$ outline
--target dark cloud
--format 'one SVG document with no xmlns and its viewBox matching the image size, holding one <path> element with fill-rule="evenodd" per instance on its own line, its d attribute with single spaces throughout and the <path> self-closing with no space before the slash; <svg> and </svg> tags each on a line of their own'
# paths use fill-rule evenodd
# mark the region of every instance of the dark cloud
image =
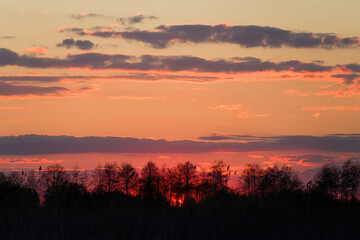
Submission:
<svg viewBox="0 0 360 240">
<path fill-rule="evenodd" d="M 82 28 L 72 27 L 74 28 L 69 28 L 61 29 L 60 32 L 73 32 L 78 34 L 79 35 L 85 35 L 89 33 L 86 33 L 83 31 L 85 31 L 86 30 Z M 84 34 L 80 34 L 82 33 L 80 32 L 84 32 L 85 33 Z"/>
<path fill-rule="evenodd" d="M 19 55 L 16 53 L 8 49 L 2 48 L 0 48 L 0 66 L 11 65 L 15 65 L 19 58 Z"/>
<path fill-rule="evenodd" d="M 155 31 L 139 30 L 103 32 L 101 31 L 90 33 L 78 29 L 78 31 L 70 30 L 80 35 L 91 35 L 101 37 L 113 37 L 139 41 L 150 44 L 153 48 L 165 48 L 173 44 L 179 43 L 230 43 L 249 48 L 254 47 L 263 47 L 278 48 L 282 47 L 301 48 L 321 48 L 330 49 L 334 47 L 355 47 L 359 46 L 359 38 L 355 37 L 349 38 L 343 38 L 335 34 L 328 33 L 295 32 L 290 30 L 286 30 L 274 27 L 250 25 L 245 26 L 241 25 L 230 26 L 225 24 L 213 25 L 194 24 L 190 25 L 185 24 L 183 25 L 161 25 L 156 28 Z"/>
<path fill-rule="evenodd" d="M 105 17 L 106 16 L 102 14 L 90 13 L 86 14 L 82 13 L 80 14 L 72 14 L 70 17 L 77 20 L 83 20 L 87 18 Z"/>
<path fill-rule="evenodd" d="M 113 75 L 81 75 L 59 76 L 31 76 L 33 75 L 25 76 L 0 76 L 0 81 L 21 83 L 22 82 L 57 82 L 63 80 L 70 79 L 75 80 L 106 79 L 117 79 L 138 80 L 148 81 L 165 80 L 176 80 L 196 82 L 208 82 L 222 79 L 219 77 L 211 76 L 207 76 L 195 75 L 197 76 L 189 75 L 181 75 L 171 74 L 173 75 L 165 74 L 144 73 L 140 73 L 133 73 Z"/>
<path fill-rule="evenodd" d="M 131 17 L 123 17 L 116 19 L 122 24 L 134 24 L 141 23 L 145 20 L 150 19 L 148 20 L 158 19 L 157 17 L 152 15 L 148 16 L 144 16 L 143 14 L 139 14 Z"/>
<path fill-rule="evenodd" d="M 80 40 L 68 39 L 64 39 L 62 42 L 56 45 L 58 47 L 64 47 L 68 48 L 75 47 L 82 50 L 91 50 L 95 45 L 94 43 L 88 40 Z"/>
<path fill-rule="evenodd" d="M 358 74 L 336 74 L 332 75 L 332 77 L 337 78 L 343 79 L 344 80 L 343 83 L 346 84 L 351 84 L 355 82 L 353 81 L 360 79 L 360 75 Z"/>
<path fill-rule="evenodd" d="M 109 25 L 99 25 L 88 28 L 89 31 L 99 31 L 106 30 L 110 30 L 114 28 L 120 24 L 111 24 Z"/>
<path fill-rule="evenodd" d="M 12 96 L 33 95 L 40 95 L 58 94 L 65 91 L 69 91 L 69 89 L 61 87 L 47 87 L 31 86 L 27 86 L 15 85 L 7 83 L 0 82 L 0 96 Z"/>
<path fill-rule="evenodd" d="M 295 60 L 280 62 L 262 61 L 258 59 L 250 58 L 231 60 L 222 59 L 212 60 L 207 60 L 203 58 L 190 56 L 167 56 L 145 55 L 138 57 L 128 55 L 118 54 L 88 53 L 69 55 L 64 59 L 54 58 L 40 58 L 32 56 L 23 55 L 21 56 L 10 50 L 2 48 L 0 51 L 0 66 L 13 65 L 31 68 L 68 68 L 72 67 L 98 69 L 115 69 L 130 70 L 151 71 L 155 70 L 160 71 L 182 71 L 205 72 L 218 73 L 222 72 L 229 73 L 254 72 L 270 71 L 315 72 L 327 72 L 333 70 L 334 66 L 325 66 L 313 63 L 305 63 Z"/>
<path fill-rule="evenodd" d="M 88 137 L 56 136 L 24 135 L 22 136 L 8 136 L 0 137 L 0 155 L 22 155 L 45 154 L 72 153 L 88 153 L 92 152 L 109 153 L 190 153 L 213 152 L 242 152 L 265 151 L 294 150 L 318 150 L 332 152 L 360 152 L 360 135 L 345 135 L 341 136 L 331 135 L 321 137 L 309 136 L 282 136 L 266 137 L 263 139 L 272 139 L 246 142 L 207 142 L 183 140 L 181 141 L 174 141 L 132 138 L 112 137 Z M 309 154 L 306 157 L 306 161 L 319 162 L 332 159 L 329 157 L 321 157 Z"/>
<path fill-rule="evenodd" d="M 13 82 L 57 82 L 61 80 L 66 78 L 67 77 L 53 76 L 36 76 L 31 75 L 27 76 L 0 76 L 0 81 Z M 79 77 L 81 77 L 80 75 Z"/>
<path fill-rule="evenodd" d="M 0 36 L 1 39 L 12 39 L 16 38 L 16 36 Z"/>
<path fill-rule="evenodd" d="M 349 64 L 345 65 L 346 68 L 353 71 L 354 72 L 360 72 L 360 65 L 358 64 Z"/>
<path fill-rule="evenodd" d="M 311 62 L 316 63 L 322 64 L 325 62 L 321 60 L 315 60 Z"/>
<path fill-rule="evenodd" d="M 198 138 L 202 140 L 221 142 L 224 140 L 238 143 L 249 151 L 265 151 L 280 150 L 278 151 L 287 150 L 317 150 L 333 152 L 360 152 L 360 134 L 336 134 L 324 136 L 308 136 L 304 135 L 282 136 L 262 136 L 236 135 L 224 135 L 216 134 L 218 135 L 203 136 Z M 245 141 L 247 143 L 240 143 Z"/>
<path fill-rule="evenodd" d="M 213 135 L 199 137 L 200 140 L 211 141 L 216 141 L 229 140 L 244 141 L 248 142 L 253 141 L 260 141 L 271 140 L 271 137 L 263 137 L 248 135 L 227 135 L 211 134 Z"/>
</svg>

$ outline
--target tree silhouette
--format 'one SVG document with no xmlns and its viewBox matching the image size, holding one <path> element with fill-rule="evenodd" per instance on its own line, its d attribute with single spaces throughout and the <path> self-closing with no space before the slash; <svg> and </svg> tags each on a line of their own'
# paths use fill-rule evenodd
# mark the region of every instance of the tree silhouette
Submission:
<svg viewBox="0 0 360 240">
<path fill-rule="evenodd" d="M 221 160 L 219 161 L 215 161 L 213 165 L 211 166 L 210 171 L 208 174 L 210 178 L 210 182 L 212 189 L 214 193 L 217 192 L 227 190 L 228 186 L 227 185 L 230 173 L 230 166 L 226 166 L 224 162 Z"/>
<path fill-rule="evenodd" d="M 39 172 L 37 172 L 33 170 L 29 171 L 26 176 L 26 181 L 25 186 L 26 186 L 32 190 L 35 191 L 40 191 L 39 186 L 40 188 L 40 183 Z"/>
<path fill-rule="evenodd" d="M 284 165 L 279 172 L 279 184 L 278 182 L 279 188 L 278 192 L 291 191 L 295 191 L 300 190 L 303 188 L 303 184 L 302 183 L 296 174 L 294 174 L 294 170 L 289 166 Z"/>
<path fill-rule="evenodd" d="M 163 177 L 163 183 L 164 181 L 163 188 L 163 193 L 165 197 L 172 206 L 178 205 L 178 202 L 181 197 L 179 194 L 180 183 L 178 178 L 178 174 L 176 170 L 176 168 L 165 168 L 165 167 L 161 169 L 161 174 Z"/>
<path fill-rule="evenodd" d="M 301 190 L 303 187 L 302 183 L 296 174 L 294 174 L 294 170 L 289 166 L 282 166 L 280 169 L 277 165 L 269 166 L 265 169 L 261 168 L 258 164 L 254 165 L 248 164 L 244 169 L 242 175 L 243 184 L 243 188 L 248 196 L 252 196 L 257 195 L 265 196 L 269 194 L 274 194 L 282 192 L 295 191 Z"/>
<path fill-rule="evenodd" d="M 177 191 L 180 196 L 183 196 L 184 200 L 186 200 L 192 198 L 194 189 L 195 189 L 197 183 L 196 166 L 188 161 L 184 163 L 179 163 L 176 168 L 177 176 L 178 181 L 177 182 L 176 187 L 177 185 Z"/>
<path fill-rule="evenodd" d="M 143 198 L 152 199 L 158 199 L 160 194 L 160 175 L 158 167 L 151 161 L 149 161 L 143 168 L 141 172 L 141 176 L 139 180 L 140 187 L 139 188 L 140 194 Z"/>
<path fill-rule="evenodd" d="M 317 174 L 316 173 L 315 180 L 316 188 L 321 191 L 327 193 L 334 199 L 338 198 L 339 190 L 340 190 L 341 170 L 340 168 L 334 165 L 330 164 L 324 164 L 320 169 Z"/>
<path fill-rule="evenodd" d="M 59 164 L 52 164 L 54 165 L 50 165 L 47 167 L 45 172 L 43 172 L 43 177 L 47 186 L 47 188 L 57 186 L 68 180 L 69 177 L 68 176 L 64 167 Z"/>
<path fill-rule="evenodd" d="M 256 164 L 255 165 L 251 164 L 247 164 L 243 170 L 242 173 L 242 177 L 239 179 L 243 180 L 243 188 L 245 192 L 249 196 L 253 196 L 259 194 L 260 185 L 264 172 L 260 165 Z M 272 169 L 271 169 L 267 172 L 269 172 L 267 179 L 266 186 L 263 187 L 266 188 L 274 183 L 274 177 L 278 177 L 276 175 L 271 173 Z M 241 186 L 241 181 L 240 184 Z"/>
<path fill-rule="evenodd" d="M 70 175 L 71 177 L 70 181 L 74 183 L 79 183 L 80 181 L 80 171 L 79 167 L 80 168 L 78 163 L 74 163 L 76 164 L 74 165 Z"/>
<path fill-rule="evenodd" d="M 75 203 L 74 202 L 78 200 L 87 193 L 87 191 L 85 187 L 81 184 L 74 183 L 65 181 L 59 185 L 55 185 L 47 189 L 47 190 L 44 197 L 45 199 L 46 204 L 54 204 L 66 207 L 68 207 Z"/>
<path fill-rule="evenodd" d="M 356 195 L 359 188 L 360 182 L 360 164 L 359 162 L 355 162 L 350 159 L 346 161 L 345 161 L 343 165 L 342 164 L 341 175 L 341 192 L 342 198 L 347 200 L 350 196 L 352 199 L 356 198 Z"/>
<path fill-rule="evenodd" d="M 0 184 L 2 184 L 7 182 L 7 178 L 5 174 L 2 172 L 0 172 Z"/>
<path fill-rule="evenodd" d="M 17 171 L 12 171 L 14 172 L 11 172 L 7 178 L 10 183 L 10 184 L 14 185 L 18 185 L 20 186 L 24 183 L 25 179 L 24 172 L 21 173 Z"/>
<path fill-rule="evenodd" d="M 132 192 L 134 195 L 137 185 L 138 177 L 138 173 L 137 173 L 135 168 L 129 163 L 121 163 L 120 167 L 119 168 L 119 179 L 122 190 L 126 195 L 130 195 Z"/>
<path fill-rule="evenodd" d="M 118 173 L 119 169 L 116 162 L 112 162 L 114 163 L 105 163 L 101 178 L 104 185 L 103 186 L 105 191 L 110 192 L 117 190 L 119 182 L 119 175 Z"/>
<path fill-rule="evenodd" d="M 102 193 L 104 190 L 103 178 L 102 177 L 103 173 L 103 169 L 101 164 L 98 164 L 97 166 L 92 173 L 92 177 L 91 188 L 92 188 L 91 190 L 98 193 Z"/>
</svg>

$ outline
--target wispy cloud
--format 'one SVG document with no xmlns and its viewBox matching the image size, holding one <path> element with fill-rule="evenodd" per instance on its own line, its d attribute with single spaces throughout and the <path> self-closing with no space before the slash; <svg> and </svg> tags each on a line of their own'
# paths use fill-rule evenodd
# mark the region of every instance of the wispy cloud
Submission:
<svg viewBox="0 0 360 240">
<path fill-rule="evenodd" d="M 41 164 L 56 163 L 60 163 L 63 161 L 61 160 L 51 160 L 44 158 L 8 158 L 4 159 L 0 159 L 0 164 Z"/>
<path fill-rule="evenodd" d="M 356 84 L 351 84 L 353 85 L 349 85 L 344 89 L 332 90 L 328 90 L 320 92 L 315 93 L 315 95 L 320 96 L 333 96 L 336 98 L 347 98 L 351 97 L 358 96 L 360 95 L 360 85 Z"/>
<path fill-rule="evenodd" d="M 222 105 L 210 106 L 209 109 L 214 110 L 236 111 L 241 111 L 236 115 L 238 119 L 242 119 L 259 118 L 271 116 L 268 114 L 262 114 L 256 113 L 248 106 L 246 106 L 242 104 L 220 104 Z"/>
<path fill-rule="evenodd" d="M 257 155 L 251 154 L 252 155 L 247 155 L 247 157 L 255 159 L 261 159 L 265 157 L 261 155 Z"/>
<path fill-rule="evenodd" d="M 247 109 L 249 108 L 242 104 L 220 104 L 222 105 L 210 106 L 209 109 L 216 110 L 220 110 L 235 111 Z"/>
<path fill-rule="evenodd" d="M 121 17 L 116 19 L 122 24 L 134 24 L 143 23 L 145 19 L 146 20 L 151 20 L 158 19 L 158 17 L 152 15 L 146 16 L 142 14 L 139 14 L 134 16 L 128 17 Z"/>
<path fill-rule="evenodd" d="M 308 91 L 302 92 L 298 90 L 290 89 L 289 89 L 285 91 L 285 95 L 288 96 L 295 96 L 304 97 L 309 96 L 312 94 Z"/>
<path fill-rule="evenodd" d="M 106 17 L 108 17 L 103 14 L 93 13 L 88 13 L 82 12 L 79 14 L 73 14 L 69 16 L 72 18 L 78 20 L 83 20 L 89 18 L 93 18 Z"/>
<path fill-rule="evenodd" d="M 270 157 L 270 161 L 266 161 L 266 164 L 274 164 L 278 163 L 293 164 L 303 166 L 319 166 L 324 164 L 325 163 L 329 163 L 337 161 L 341 161 L 342 159 L 337 156 L 333 155 L 317 154 L 300 154 L 296 155 L 281 155 Z"/>
<path fill-rule="evenodd" d="M 1 39 L 12 39 L 16 38 L 16 36 L 0 36 Z"/>
<path fill-rule="evenodd" d="M 310 107 L 304 107 L 300 110 L 307 111 L 325 111 L 329 110 L 344 111 L 360 111 L 360 106 L 312 106 Z"/>
<path fill-rule="evenodd" d="M 0 107 L 0 111 L 16 110 L 20 110 L 24 108 L 20 107 Z"/>
<path fill-rule="evenodd" d="M 237 113 L 237 118 L 239 119 L 243 119 L 260 118 L 268 117 L 271 115 L 269 114 L 261 114 L 255 113 L 249 110 L 250 111 L 245 111 L 238 114 Z"/>
<path fill-rule="evenodd" d="M 109 96 L 108 99 L 121 100 L 132 100 L 139 101 L 156 100 L 166 100 L 167 98 L 163 96 L 159 97 L 149 96 Z"/>
</svg>

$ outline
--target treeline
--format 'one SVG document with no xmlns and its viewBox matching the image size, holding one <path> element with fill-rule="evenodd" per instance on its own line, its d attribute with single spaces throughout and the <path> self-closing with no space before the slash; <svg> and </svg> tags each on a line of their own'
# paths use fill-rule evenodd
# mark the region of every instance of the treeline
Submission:
<svg viewBox="0 0 360 240">
<path fill-rule="evenodd" d="M 149 162 L 139 171 L 129 163 L 105 163 L 103 167 L 100 163 L 93 171 L 86 170 L 82 172 L 77 164 L 73 169 L 67 170 L 59 164 L 48 165 L 44 170 L 40 167 L 38 171 L 21 172 L 17 171 L 11 172 L 8 176 L 0 172 L 0 184 L 26 188 L 39 195 L 42 201 L 59 194 L 59 191 L 69 188 L 73 191 L 77 191 L 81 194 L 86 192 L 98 194 L 116 192 L 129 196 L 135 196 L 145 199 L 166 201 L 173 206 L 180 206 L 186 201 L 193 201 L 198 202 L 219 192 L 233 192 L 241 195 L 262 197 L 283 192 L 309 192 L 326 195 L 331 198 L 345 200 L 354 199 L 358 196 L 360 184 L 360 162 L 348 160 L 341 165 L 326 164 L 321 167 L 313 180 L 304 185 L 291 167 L 285 165 L 281 167 L 275 165 L 264 168 L 257 164 L 247 164 L 240 173 L 231 172 L 230 167 L 222 161 L 215 161 L 209 169 L 201 170 L 191 162 L 180 163 L 174 168 L 160 168 L 153 162 Z M 231 176 L 236 179 L 237 184 L 230 188 L 228 183 Z"/>
<path fill-rule="evenodd" d="M 359 194 L 360 182 L 360 162 L 349 159 L 341 165 L 329 164 L 324 164 L 317 173 L 313 179 L 304 185 L 297 176 L 293 174 L 293 170 L 289 166 L 284 166 L 280 168 L 277 166 L 273 166 L 265 168 L 260 167 L 260 165 L 255 165 L 247 164 L 242 174 L 243 184 L 243 188 L 248 196 L 262 196 L 287 191 L 304 191 L 309 193 L 326 195 L 332 199 L 347 200 L 351 199 L 355 200 Z"/>
<path fill-rule="evenodd" d="M 83 171 L 77 166 L 70 170 L 66 170 L 58 163 L 36 171 L 0 173 L 0 239 L 162 239 L 360 239 L 360 202 L 356 200 L 359 190 L 360 163 L 350 160 L 340 165 L 324 164 L 313 180 L 305 185 L 300 181 L 293 169 L 287 166 L 275 166 L 263 167 L 253 164 L 246 165 L 241 172 L 235 172 L 222 161 L 215 161 L 208 170 L 202 170 L 190 162 L 181 163 L 171 168 L 159 167 L 149 161 L 140 171 L 128 163 L 107 163 L 90 171 Z M 232 187 L 228 186 L 231 177 L 237 183 Z"/>
</svg>

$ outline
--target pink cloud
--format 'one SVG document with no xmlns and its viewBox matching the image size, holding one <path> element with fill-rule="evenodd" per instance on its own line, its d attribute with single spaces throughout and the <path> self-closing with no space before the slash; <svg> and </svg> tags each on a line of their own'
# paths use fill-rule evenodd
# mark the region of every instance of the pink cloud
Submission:
<svg viewBox="0 0 360 240">
<path fill-rule="evenodd" d="M 301 92 L 297 90 L 291 89 L 289 89 L 285 91 L 285 95 L 288 96 L 297 96 L 302 97 L 311 95 L 312 94 L 308 91 L 304 92 Z"/>
<path fill-rule="evenodd" d="M 254 113 L 249 106 L 246 106 L 242 104 L 221 104 L 223 105 L 210 106 L 209 109 L 216 110 L 236 111 L 242 111 L 236 115 L 238 119 L 247 119 L 254 118 L 267 117 L 270 115 L 268 114 L 262 114 Z"/>
<path fill-rule="evenodd" d="M 265 157 L 261 155 L 260 155 L 247 155 L 247 157 L 257 159 L 261 159 Z"/>
<path fill-rule="evenodd" d="M 210 106 L 209 109 L 216 110 L 223 110 L 232 111 L 248 109 L 248 107 L 247 107 L 242 104 L 222 104 L 224 105 Z"/>
<path fill-rule="evenodd" d="M 294 164 L 299 166 L 310 167 L 319 166 L 324 164 L 325 163 L 341 160 L 341 158 L 335 155 L 331 155 L 319 154 L 307 153 L 309 154 L 299 154 L 281 155 L 270 157 L 270 161 L 266 161 L 262 163 L 269 165 L 273 165 L 279 163 L 283 163 L 288 165 L 292 165 Z"/>
<path fill-rule="evenodd" d="M 133 100 L 138 101 L 155 100 L 166 100 L 167 98 L 163 96 L 159 97 L 147 96 L 109 96 L 108 99 L 121 100 Z"/>
<path fill-rule="evenodd" d="M 47 54 L 48 52 L 47 48 L 41 47 L 31 47 L 33 48 L 29 48 L 25 50 L 27 53 L 31 53 L 40 55 Z"/>
<path fill-rule="evenodd" d="M 320 113 L 317 113 L 313 114 L 313 116 L 314 118 L 318 118 L 320 115 Z"/>
<path fill-rule="evenodd" d="M 267 114 L 259 114 L 253 113 L 250 111 L 244 111 L 246 112 L 242 112 L 238 114 L 237 113 L 237 118 L 239 119 L 243 119 L 258 118 L 268 117 L 271 115 Z"/>
</svg>

